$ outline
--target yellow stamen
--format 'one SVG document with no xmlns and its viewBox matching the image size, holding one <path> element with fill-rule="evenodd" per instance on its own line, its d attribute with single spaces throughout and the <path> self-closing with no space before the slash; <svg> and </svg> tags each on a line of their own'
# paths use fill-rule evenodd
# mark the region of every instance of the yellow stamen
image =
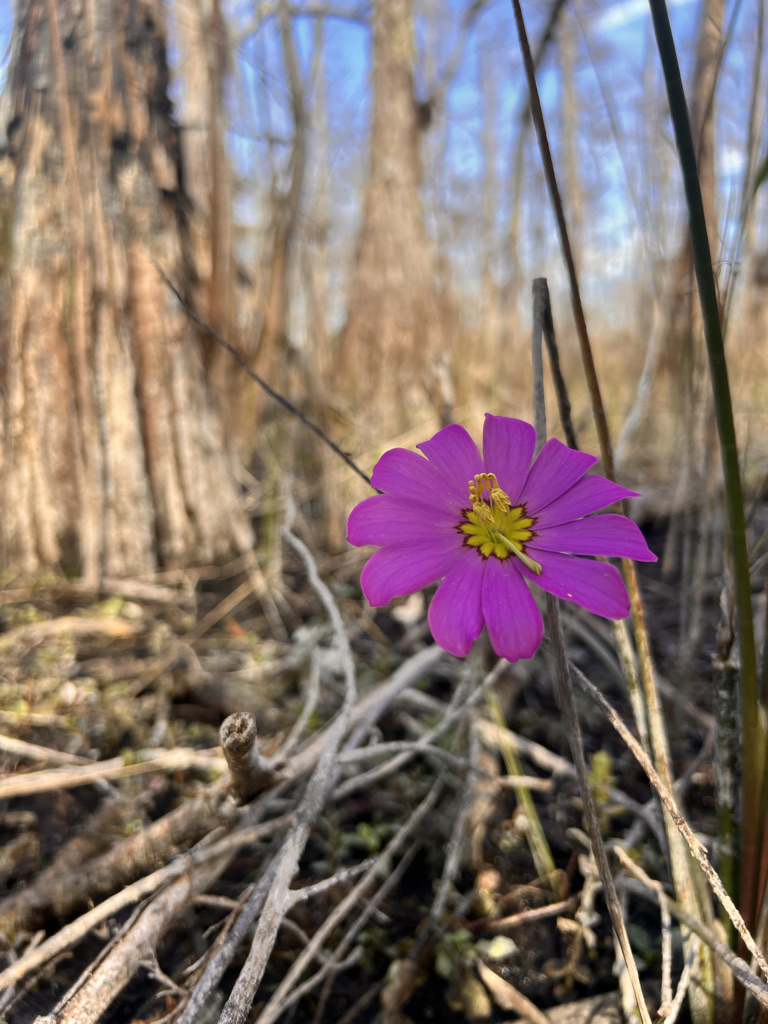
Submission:
<svg viewBox="0 0 768 1024">
<path fill-rule="evenodd" d="M 543 568 L 524 551 L 523 544 L 533 536 L 533 520 L 526 516 L 523 505 L 513 508 L 508 494 L 500 487 L 494 473 L 484 473 L 476 476 L 468 485 L 472 510 L 465 511 L 465 520 L 459 528 L 467 535 L 466 544 L 477 549 L 484 558 L 493 556 L 501 560 L 513 555 L 518 558 L 533 572 L 541 574 Z"/>
</svg>

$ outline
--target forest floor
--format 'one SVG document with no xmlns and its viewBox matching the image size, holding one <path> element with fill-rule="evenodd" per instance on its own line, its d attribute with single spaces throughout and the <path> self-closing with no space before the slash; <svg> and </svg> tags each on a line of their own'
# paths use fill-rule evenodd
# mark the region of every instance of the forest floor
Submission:
<svg viewBox="0 0 768 1024">
<path fill-rule="evenodd" d="M 255 562 L 107 583 L 100 594 L 56 579 L 5 579 L 0 607 L 0 1020 L 22 1024 L 53 1013 L 64 1023 L 215 1020 L 290 1021 L 316 1024 L 533 1021 L 622 1021 L 617 952 L 582 820 L 581 805 L 546 650 L 514 666 L 496 660 L 483 639 L 463 662 L 433 646 L 419 596 L 386 611 L 366 609 L 359 590 L 360 553 L 317 557 L 288 538 L 277 565 L 258 568 Z M 674 764 L 690 823 L 702 837 L 714 836 L 709 657 L 714 643 L 720 581 L 714 573 L 700 573 L 692 602 L 682 597 L 681 582 L 658 565 L 641 567 Z M 596 706 L 575 694 L 605 841 L 622 847 L 654 880 L 669 884 L 659 814 L 644 774 Z M 650 1008 L 655 1011 L 664 997 L 658 896 L 615 857 L 611 861 Z M 568 605 L 562 610 L 570 658 L 632 722 L 609 624 Z M 232 714 L 225 729 L 230 760 L 258 733 L 259 760 L 229 772 L 219 728 Z M 683 961 L 676 925 L 672 933 L 672 984 Z"/>
</svg>

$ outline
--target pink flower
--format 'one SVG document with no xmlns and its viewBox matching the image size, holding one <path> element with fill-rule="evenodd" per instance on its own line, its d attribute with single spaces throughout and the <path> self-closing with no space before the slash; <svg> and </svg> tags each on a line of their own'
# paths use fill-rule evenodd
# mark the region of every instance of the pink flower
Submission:
<svg viewBox="0 0 768 1024">
<path fill-rule="evenodd" d="M 359 503 L 348 517 L 348 539 L 353 545 L 380 545 L 364 567 L 360 582 L 369 604 L 379 607 L 442 579 L 429 608 L 428 621 L 437 644 L 456 656 L 466 656 L 485 625 L 496 653 L 512 662 L 532 656 L 543 638 L 543 621 L 527 583 L 610 619 L 624 618 L 629 612 L 629 600 L 619 572 L 613 565 L 572 556 L 607 556 L 656 561 L 636 524 L 618 514 L 584 517 L 635 493 L 598 475 L 584 476 L 597 460 L 594 456 L 570 449 L 554 438 L 547 442 L 531 466 L 535 443 L 534 427 L 521 420 L 487 414 L 484 427 L 483 456 L 463 426 L 449 425 L 418 447 L 426 458 L 405 449 L 392 449 L 382 456 L 372 473 L 372 484 L 382 492 Z"/>
</svg>

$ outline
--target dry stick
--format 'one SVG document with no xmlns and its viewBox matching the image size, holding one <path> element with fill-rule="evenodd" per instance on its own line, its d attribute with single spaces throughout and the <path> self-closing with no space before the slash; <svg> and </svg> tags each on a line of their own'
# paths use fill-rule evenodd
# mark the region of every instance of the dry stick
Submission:
<svg viewBox="0 0 768 1024">
<path fill-rule="evenodd" d="M 365 860 L 353 865 L 340 869 L 332 875 L 314 883 L 290 891 L 290 902 L 292 907 L 323 894 L 329 890 L 352 881 L 359 875 L 375 866 L 377 858 L 370 857 Z"/>
<path fill-rule="evenodd" d="M 746 961 L 736 955 L 725 942 L 721 941 L 713 931 L 703 924 L 694 916 L 689 914 L 675 901 L 657 891 L 653 883 L 649 884 L 645 880 L 636 889 L 631 880 L 623 880 L 623 886 L 632 886 L 631 891 L 658 903 L 662 895 L 672 913 L 681 923 L 698 937 L 729 969 L 739 983 L 764 1005 L 768 1007 L 768 985 L 756 976 Z M 636 874 L 638 866 L 630 860 L 626 866 Z M 614 847 L 614 852 L 618 852 L 619 847 Z"/>
<path fill-rule="evenodd" d="M 0 1019 L 5 1020 L 5 1015 L 9 1009 L 22 998 L 33 985 L 35 981 L 31 981 L 22 991 L 18 992 L 11 986 L 6 986 L 0 985 Z M 45 934 L 42 929 L 32 936 L 25 950 L 24 956 L 30 953 L 39 946 L 43 939 Z"/>
<path fill-rule="evenodd" d="M 559 367 L 559 355 L 555 333 L 548 287 L 546 279 L 541 278 L 534 281 L 534 324 L 538 320 L 540 326 L 534 333 L 534 351 L 541 343 L 542 332 L 547 345 L 552 375 L 558 402 L 561 423 L 570 447 L 578 451 L 576 435 L 570 417 L 570 401 L 566 384 Z M 615 642 L 624 674 L 622 682 L 626 686 L 641 740 L 646 749 L 650 749 L 647 714 L 628 626 L 625 620 L 616 620 L 613 625 Z"/>
<path fill-rule="evenodd" d="M 66 635 L 82 636 L 95 635 L 122 639 L 135 636 L 145 628 L 142 624 L 128 621 L 117 617 L 85 617 L 69 615 L 19 626 L 7 632 L 0 637 L 0 651 L 6 651 L 19 643 L 38 644 L 44 639 Z"/>
<path fill-rule="evenodd" d="M 520 0 L 512 0 L 514 14 L 528 87 L 532 115 L 539 145 L 545 178 L 555 217 L 563 256 L 569 280 L 571 303 L 601 450 L 608 475 L 613 477 L 613 464 L 611 443 L 582 304 L 575 265 L 547 134 L 536 81 L 535 72 L 521 7 Z"/>
<path fill-rule="evenodd" d="M 610 868 L 591 791 L 579 721 L 574 702 L 557 599 L 547 592 L 546 602 L 559 698 L 582 798 L 584 815 L 607 907 L 624 959 L 637 1006 L 643 1024 L 652 1024 L 644 998 L 638 970 L 632 951 Z M 546 440 L 546 412 L 541 345 L 542 317 L 548 298 L 539 287 L 535 288 L 533 348 L 534 388 L 533 395 L 536 432 L 536 450 L 540 451 Z M 519 6 L 518 0 L 513 0 L 517 14 Z"/>
<path fill-rule="evenodd" d="M 326 957 L 323 964 L 315 974 L 296 987 L 292 992 L 278 1012 L 278 1017 L 288 1008 L 298 1002 L 322 982 L 332 982 L 338 975 L 359 963 L 363 955 L 364 951 L 361 946 L 357 946 L 345 959 L 341 960 L 335 957 Z M 284 925 L 292 924 L 290 919 L 286 919 Z M 261 1021 L 261 1015 L 257 1019 Z"/>
<path fill-rule="evenodd" d="M 224 799 L 227 783 L 225 779 L 218 781 L 191 800 L 184 803 L 150 825 L 123 840 L 111 849 L 78 868 L 58 877 L 46 876 L 44 887 L 30 886 L 25 890 L 12 894 L 0 903 L 0 930 L 14 934 L 36 920 L 38 916 L 50 909 L 58 916 L 64 917 L 77 907 L 94 899 L 101 894 L 132 882 L 159 863 L 164 863 L 179 844 L 196 842 L 216 827 L 230 822 L 234 808 L 225 807 Z"/>
<path fill-rule="evenodd" d="M 661 883 L 653 880 L 638 868 L 638 878 L 642 873 L 644 882 L 656 890 L 659 897 L 662 937 L 661 935 L 662 960 L 661 997 L 658 1015 L 665 1018 L 669 1016 L 672 999 L 671 967 L 672 963 L 672 949 L 671 918 L 669 908 L 665 899 L 666 894 Z M 612 846 L 613 851 L 625 867 L 629 857 L 620 845 L 617 843 Z"/>
<path fill-rule="evenodd" d="M 286 814 L 259 825 L 247 827 L 215 843 L 183 855 L 172 863 L 127 886 L 61 929 L 43 943 L 27 951 L 23 956 L 0 973 L 0 990 L 18 983 L 35 970 L 74 945 L 104 921 L 155 892 L 162 886 L 179 878 L 182 874 L 223 854 L 234 852 L 242 846 L 255 844 L 271 837 L 291 823 L 292 814 Z"/>
<path fill-rule="evenodd" d="M 60 952 L 72 945 L 99 923 L 123 908 L 153 892 L 159 886 L 177 877 L 191 865 L 243 844 L 255 842 L 272 834 L 289 823 L 293 816 L 286 815 L 281 818 L 235 834 L 212 847 L 187 855 L 184 859 L 159 870 L 129 886 L 58 932 L 32 956 L 23 958 L 0 975 L 0 985 L 13 984 Z M 442 652 L 433 648 L 419 654 L 402 666 L 384 688 L 387 700 L 417 678 Z M 494 668 L 485 681 L 484 686 L 493 682 L 504 665 Z M 382 706 L 381 690 L 373 694 L 380 711 Z M 169 822 L 161 818 L 163 833 L 167 832 Z M 209 989 L 197 1003 L 198 1007 L 204 1004 Z M 114 855 L 111 851 L 106 860 L 113 861 Z M 117 860 L 133 860 L 124 855 Z M 104 873 L 111 877 L 111 871 L 107 868 Z M 179 817 L 178 812 L 173 812 L 172 817 Z M 195 813 L 199 816 L 199 805 Z M 153 849 L 155 844 L 147 844 Z"/>
<path fill-rule="evenodd" d="M 342 763 L 349 759 L 367 756 L 372 749 L 382 752 L 403 750 L 392 759 L 365 773 L 360 773 L 337 786 L 334 791 L 334 800 L 339 802 L 358 789 L 368 786 L 394 773 L 419 754 L 431 755 L 446 760 L 452 759 L 452 755 L 434 746 L 435 741 L 452 727 L 471 705 L 478 702 L 488 687 L 493 684 L 499 673 L 494 670 L 489 674 L 481 685 L 465 700 L 466 686 L 462 685 L 457 688 L 448 707 L 442 715 L 437 725 L 428 731 L 418 739 L 409 743 L 386 743 L 351 751 L 342 751 L 339 759 Z"/>
<path fill-rule="evenodd" d="M 248 899 L 226 938 L 208 964 L 193 990 L 181 1016 L 175 1024 L 195 1024 L 198 1016 L 208 1004 L 212 993 L 230 964 L 239 945 L 247 935 L 261 910 L 273 873 L 275 860 Z M 445 656 L 442 649 L 435 645 L 418 652 L 400 666 L 391 678 L 362 697 L 354 710 L 352 721 L 357 722 L 364 720 L 373 721 L 403 689 L 412 685 L 430 671 Z M 316 762 L 325 745 L 328 734 L 327 727 L 291 760 L 296 777 L 306 774 Z"/>
<path fill-rule="evenodd" d="M 522 1019 L 533 1024 L 550 1024 L 549 1018 L 540 1010 L 522 993 L 481 961 L 477 958 L 476 967 L 481 980 L 488 989 L 497 1005 L 503 1010 L 516 1012 Z"/>
<path fill-rule="evenodd" d="M 399 883 L 422 844 L 418 837 L 404 853 L 394 870 L 390 872 L 373 897 L 366 901 L 364 908 L 352 924 L 348 927 L 333 954 L 333 960 L 337 960 L 342 957 L 363 927 L 378 908 L 381 903 Z M 325 1006 L 330 995 L 330 986 L 326 983 L 324 990 L 320 995 L 314 1017 L 315 1024 L 322 1024 Z M 286 1006 L 295 1001 L 292 995 Z"/>
<path fill-rule="evenodd" d="M 345 677 L 345 694 L 342 708 L 328 731 L 323 751 L 308 784 L 276 864 L 271 888 L 264 905 L 248 956 L 220 1017 L 220 1024 L 242 1024 L 246 1020 L 262 978 L 281 923 L 290 905 L 290 883 L 297 871 L 312 825 L 324 806 L 336 764 L 336 755 L 351 720 L 356 696 L 355 670 L 346 630 L 336 603 L 329 589 L 320 578 L 316 564 L 308 548 L 285 526 L 281 534 L 303 560 L 309 578 L 332 622 Z"/>
<path fill-rule="evenodd" d="M 503 932 L 554 916 L 562 916 L 572 913 L 578 906 L 578 898 L 573 896 L 565 900 L 519 912 L 503 918 L 484 918 L 467 922 L 464 926 L 471 934 L 493 934 Z"/>
<path fill-rule="evenodd" d="M 58 1018 L 59 1024 L 98 1024 L 103 1014 L 133 976 L 146 957 L 153 954 L 157 943 L 178 918 L 197 893 L 204 891 L 218 876 L 230 862 L 230 855 L 225 855 L 206 865 L 194 868 L 186 876 L 178 879 L 156 898 L 138 915 L 137 919 L 75 995 L 66 1002 Z"/>
<path fill-rule="evenodd" d="M 718 875 L 709 861 L 705 848 L 696 837 L 685 820 L 670 789 L 664 784 L 647 755 L 620 717 L 600 692 L 579 669 L 571 665 L 571 671 L 581 688 L 601 709 L 623 740 L 645 772 L 675 825 L 687 843 L 692 855 L 699 864 L 706 878 L 762 972 L 768 978 L 768 963 L 747 928 L 741 915 L 725 889 Z M 692 929 L 699 936 L 699 930 Z"/>
<path fill-rule="evenodd" d="M 447 844 L 442 873 L 437 889 L 419 940 L 415 943 L 409 955 L 410 960 L 417 961 L 425 944 L 433 940 L 441 931 L 438 923 L 442 917 L 449 898 L 450 892 L 460 871 L 462 852 L 470 838 L 469 817 L 475 803 L 476 793 L 475 787 L 468 778 L 459 807 L 455 814 L 452 830 Z M 481 753 L 481 742 L 478 731 L 470 727 L 470 758 L 473 772 L 480 759 Z"/>
<path fill-rule="evenodd" d="M 281 747 L 277 755 L 280 760 L 286 759 L 299 742 L 306 727 L 317 705 L 320 695 L 321 671 L 320 659 L 315 649 L 312 654 L 310 661 L 309 676 L 305 686 L 304 701 L 301 711 L 293 726 L 287 738 Z"/>
<path fill-rule="evenodd" d="M 507 738 L 513 743 L 518 752 L 522 754 L 544 770 L 556 775 L 577 778 L 576 770 L 571 762 L 540 745 L 507 729 L 502 729 L 490 722 L 478 720 L 476 724 L 484 736 L 484 741 L 489 744 L 494 742 L 497 747 Z M 611 800 L 623 806 L 642 821 L 659 840 L 663 844 L 664 836 L 659 823 L 653 813 L 654 805 L 652 801 L 644 805 L 633 800 L 620 790 L 612 787 L 607 790 Z M 499 780 L 498 785 L 508 785 L 504 780 Z"/>
<path fill-rule="evenodd" d="M 674 1024 L 681 1012 L 685 1001 L 692 978 L 692 968 L 694 961 L 695 954 L 693 952 L 686 959 L 683 969 L 680 975 L 676 992 L 672 1001 L 668 1006 L 664 1024 Z"/>
<path fill-rule="evenodd" d="M 665 1024 L 675 1024 L 682 1011 L 685 1000 L 693 975 L 693 954 L 686 957 L 684 966 L 677 984 L 677 990 L 675 993 L 675 997 L 672 1001 L 666 1018 L 665 1019 Z"/>
<path fill-rule="evenodd" d="M 255 716 L 248 712 L 236 712 L 225 719 L 220 728 L 220 738 L 223 750 L 232 778 L 232 790 L 238 803 L 242 804 L 247 802 L 260 792 L 290 778 L 291 772 L 286 762 L 269 762 L 260 756 L 258 747 L 256 721 Z"/>
<path fill-rule="evenodd" d="M 363 722 L 372 725 L 403 689 L 411 686 L 428 673 L 446 656 L 444 651 L 435 644 L 418 652 L 402 664 L 385 682 L 365 693 L 357 703 L 350 723 L 355 726 Z M 330 725 L 314 736 L 290 761 L 297 777 L 307 773 L 316 763 L 319 752 L 323 749 Z"/>
<path fill-rule="evenodd" d="M 94 765 L 93 759 L 71 754 L 4 735 L 0 735 L 0 750 L 22 759 L 43 762 L 57 763 L 63 765 Z"/>
<path fill-rule="evenodd" d="M 365 893 L 380 871 L 381 865 L 391 859 L 433 808 L 442 791 L 442 784 L 437 781 L 403 826 L 390 841 L 366 874 L 344 898 L 317 930 L 294 962 L 258 1017 L 257 1024 L 273 1024 L 285 1009 L 285 1000 L 305 969 L 314 959 L 326 938 L 353 909 L 358 906 Z"/>
<path fill-rule="evenodd" d="M 180 1017 L 175 1024 L 195 1024 L 211 1001 L 213 991 L 231 962 L 240 944 L 247 936 L 264 903 L 274 875 L 275 857 L 256 884 L 246 889 L 247 897 L 237 919 L 219 945 L 192 991 Z"/>
<path fill-rule="evenodd" d="M 613 879 L 601 835 L 599 822 L 590 788 L 588 771 L 584 755 L 580 724 L 576 713 L 556 598 L 547 594 L 547 611 L 555 663 L 555 671 L 560 701 L 572 755 L 578 776 L 586 822 L 592 845 L 592 850 L 603 887 L 604 897 L 626 964 L 641 1019 L 646 1024 L 652 1024 L 642 991 L 639 975 L 629 941 Z"/>
<path fill-rule="evenodd" d="M 349 1009 L 342 1017 L 337 1020 L 336 1024 L 354 1024 L 363 1018 L 363 1013 L 369 1005 L 382 991 L 385 987 L 386 983 L 386 979 L 376 982 L 367 989 Z M 317 1024 L 319 1018 L 315 1018 L 313 1024 Z M 375 1020 L 380 1020 L 380 1017 L 376 1017 Z"/>
<path fill-rule="evenodd" d="M 147 761 L 126 765 L 122 757 L 65 768 L 46 770 L 0 779 L 0 800 L 58 790 L 70 789 L 104 780 L 123 778 L 160 771 L 179 771 L 200 766 L 199 752 L 184 748 L 174 748 L 173 750 Z M 212 770 L 222 770 L 225 764 L 218 758 L 207 766 Z"/>
<path fill-rule="evenodd" d="M 259 986 L 282 921 L 291 904 L 290 884 L 298 869 L 299 861 L 307 842 L 311 828 L 324 805 L 330 780 L 335 767 L 335 754 L 348 725 L 354 690 L 350 689 L 350 697 L 345 703 L 335 723 L 336 728 L 329 734 L 325 749 L 307 786 L 305 794 L 294 816 L 294 820 L 278 858 L 270 890 L 264 905 L 246 962 L 240 973 L 220 1018 L 220 1024 L 244 1024 Z"/>
<path fill-rule="evenodd" d="M 631 869 L 633 873 L 656 892 L 659 900 L 662 934 L 662 965 L 661 998 L 658 1015 L 668 1020 L 673 1002 L 671 983 L 672 942 L 671 937 L 671 917 L 669 908 L 665 898 L 666 894 L 661 883 L 650 878 L 639 866 L 635 873 L 634 864 Z M 612 849 L 620 861 L 625 867 L 630 859 L 624 850 L 619 844 L 615 844 Z M 687 981 L 683 983 L 682 975 L 678 987 L 678 995 L 682 988 L 687 988 Z"/>
<path fill-rule="evenodd" d="M 576 450 L 579 448 L 571 413 L 571 403 L 559 359 L 559 352 L 556 340 L 547 278 L 538 278 L 533 281 L 534 315 L 534 331 L 543 337 L 547 350 L 558 406 L 560 421 L 569 447 Z M 542 342 L 535 340 L 534 353 Z M 543 382 L 543 364 L 542 366 L 542 384 Z"/>
</svg>

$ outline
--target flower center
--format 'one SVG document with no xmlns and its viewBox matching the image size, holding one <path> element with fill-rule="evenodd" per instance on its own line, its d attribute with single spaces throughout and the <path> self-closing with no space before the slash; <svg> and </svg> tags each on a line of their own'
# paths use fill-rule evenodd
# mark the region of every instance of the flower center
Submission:
<svg viewBox="0 0 768 1024">
<path fill-rule="evenodd" d="M 533 520 L 526 515 L 524 506 L 512 507 L 509 497 L 499 486 L 494 473 L 484 473 L 476 476 L 468 483 L 471 508 L 464 512 L 464 519 L 459 528 L 466 536 L 465 544 L 478 549 L 484 559 L 493 556 L 501 560 L 513 555 L 517 557 L 531 570 L 541 575 L 542 567 L 525 553 L 524 545 L 533 535 L 531 528 Z"/>
</svg>

